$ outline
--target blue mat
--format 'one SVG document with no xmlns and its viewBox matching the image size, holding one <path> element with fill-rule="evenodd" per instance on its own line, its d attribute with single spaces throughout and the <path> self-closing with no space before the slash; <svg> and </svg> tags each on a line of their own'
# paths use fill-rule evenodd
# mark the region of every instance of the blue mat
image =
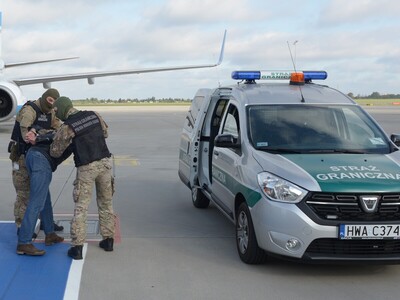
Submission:
<svg viewBox="0 0 400 300">
<path fill-rule="evenodd" d="M 15 300 L 22 299 L 36 299 L 40 300 L 47 299 L 61 300 L 63 299 L 72 259 L 67 256 L 67 251 L 69 247 L 69 243 L 63 243 L 45 247 L 44 243 L 33 243 L 37 248 L 46 250 L 45 256 L 38 256 L 16 255 L 16 248 L 17 242 L 16 227 L 14 223 L 0 223 L 0 299 L 11 299 Z"/>
</svg>

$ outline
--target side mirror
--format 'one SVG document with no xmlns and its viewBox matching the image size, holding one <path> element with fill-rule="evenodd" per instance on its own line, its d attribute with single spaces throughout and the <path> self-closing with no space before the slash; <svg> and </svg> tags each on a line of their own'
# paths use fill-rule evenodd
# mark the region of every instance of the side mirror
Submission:
<svg viewBox="0 0 400 300">
<path fill-rule="evenodd" d="M 240 148 L 240 144 L 238 142 L 238 138 L 235 137 L 231 134 L 219 134 L 221 135 L 217 135 L 214 141 L 215 141 L 215 146 L 223 148 Z"/>
<path fill-rule="evenodd" d="M 392 134 L 390 137 L 391 141 L 397 146 L 400 147 L 400 134 Z"/>
</svg>

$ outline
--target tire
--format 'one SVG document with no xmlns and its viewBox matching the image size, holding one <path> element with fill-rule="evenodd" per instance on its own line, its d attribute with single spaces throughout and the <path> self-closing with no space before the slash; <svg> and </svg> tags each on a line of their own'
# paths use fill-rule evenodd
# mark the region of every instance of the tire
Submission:
<svg viewBox="0 0 400 300">
<path fill-rule="evenodd" d="M 209 205 L 210 201 L 199 188 L 195 187 L 192 187 L 191 191 L 192 201 L 193 205 L 197 208 L 207 208 Z"/>
<path fill-rule="evenodd" d="M 240 205 L 236 215 L 236 240 L 237 250 L 241 260 L 247 264 L 260 264 L 265 262 L 267 257 L 266 253 L 263 249 L 259 248 L 257 241 L 251 216 L 249 209 L 246 203 L 244 202 L 240 204 Z"/>
</svg>

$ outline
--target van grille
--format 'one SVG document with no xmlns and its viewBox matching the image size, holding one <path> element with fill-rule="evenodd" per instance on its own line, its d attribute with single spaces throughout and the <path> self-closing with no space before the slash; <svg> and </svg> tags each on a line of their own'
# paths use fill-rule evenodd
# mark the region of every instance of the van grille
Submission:
<svg viewBox="0 0 400 300">
<path fill-rule="evenodd" d="M 396 255 L 400 257 L 400 240 L 344 240 L 323 238 L 314 240 L 309 246 L 306 251 L 306 255 L 312 257 L 323 255 L 333 257 L 337 256 L 354 255 L 358 257 L 364 257 L 378 255 L 376 256 L 385 255 Z"/>
<path fill-rule="evenodd" d="M 341 221 L 400 221 L 400 194 L 391 194 L 389 195 L 385 194 L 375 195 L 381 198 L 378 200 L 378 207 L 376 212 L 365 212 L 361 204 L 361 194 L 337 194 L 313 193 L 306 201 L 307 206 L 320 218 L 324 220 Z"/>
</svg>

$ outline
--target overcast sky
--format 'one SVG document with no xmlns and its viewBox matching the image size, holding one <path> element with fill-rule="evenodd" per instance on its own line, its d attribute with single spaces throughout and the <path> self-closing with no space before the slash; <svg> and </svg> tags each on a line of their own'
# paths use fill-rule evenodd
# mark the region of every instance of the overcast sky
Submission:
<svg viewBox="0 0 400 300">
<path fill-rule="evenodd" d="M 347 93 L 368 95 L 374 92 L 400 94 L 400 2 L 388 0 L 313 0 L 305 1 L 239 0 L 113 0 L 71 0 L 65 1 L 49 0 L 1 0 L 0 9 L 3 15 L 2 38 L 2 56 L 6 63 L 73 56 L 80 56 L 78 60 L 7 69 L 4 74 L 9 78 L 22 78 L 37 75 L 69 74 L 90 71 L 104 71 L 179 65 L 213 63 L 217 61 L 224 30 L 228 31 L 223 64 L 217 68 L 97 78 L 93 86 L 82 80 L 53 84 L 62 94 L 74 99 L 93 97 L 104 99 L 135 98 L 192 98 L 198 88 L 235 84 L 230 77 L 231 71 L 239 69 L 274 70 L 293 69 L 288 48 L 289 41 L 298 70 L 326 70 L 329 78 L 323 83 Z M 44 91 L 41 85 L 23 87 L 24 94 L 30 99 L 36 99 Z"/>
</svg>

